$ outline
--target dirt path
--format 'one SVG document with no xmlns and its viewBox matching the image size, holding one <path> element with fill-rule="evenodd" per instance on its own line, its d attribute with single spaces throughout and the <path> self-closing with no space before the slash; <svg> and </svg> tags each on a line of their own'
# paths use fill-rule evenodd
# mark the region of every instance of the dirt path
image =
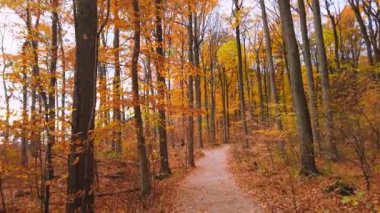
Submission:
<svg viewBox="0 0 380 213">
<path fill-rule="evenodd" d="M 227 152 L 230 146 L 224 146 L 222 147 L 204 152 L 206 156 L 195 163 L 197 167 L 180 185 L 178 190 L 174 212 L 196 213 L 201 212 L 213 212 L 217 213 L 226 212 L 239 212 L 243 213 L 256 212 L 261 212 L 259 208 L 247 198 L 242 193 L 237 187 L 233 175 L 227 170 Z"/>
</svg>

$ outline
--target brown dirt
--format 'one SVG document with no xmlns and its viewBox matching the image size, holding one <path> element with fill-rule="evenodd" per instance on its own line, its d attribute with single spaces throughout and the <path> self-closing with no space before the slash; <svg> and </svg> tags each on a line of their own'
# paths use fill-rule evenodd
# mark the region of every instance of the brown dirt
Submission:
<svg viewBox="0 0 380 213">
<path fill-rule="evenodd" d="M 216 149 L 204 151 L 205 156 L 196 163 L 197 168 L 180 184 L 177 193 L 176 203 L 174 206 L 173 212 L 179 212 L 184 213 L 189 212 L 216 212 L 220 213 L 225 212 L 242 212 L 246 213 L 253 212 L 261 212 L 260 208 L 249 200 L 239 189 L 236 184 L 232 173 L 228 171 L 227 166 L 228 165 L 227 154 L 229 146 L 223 146 Z"/>
</svg>

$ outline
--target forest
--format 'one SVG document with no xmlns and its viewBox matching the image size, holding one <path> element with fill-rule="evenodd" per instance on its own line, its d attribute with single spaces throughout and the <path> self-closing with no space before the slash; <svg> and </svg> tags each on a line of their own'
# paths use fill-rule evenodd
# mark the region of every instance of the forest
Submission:
<svg viewBox="0 0 380 213">
<path fill-rule="evenodd" d="M 380 212 L 380 0 L 81 0 L 0 0 L 0 212 L 190 212 Z"/>
</svg>

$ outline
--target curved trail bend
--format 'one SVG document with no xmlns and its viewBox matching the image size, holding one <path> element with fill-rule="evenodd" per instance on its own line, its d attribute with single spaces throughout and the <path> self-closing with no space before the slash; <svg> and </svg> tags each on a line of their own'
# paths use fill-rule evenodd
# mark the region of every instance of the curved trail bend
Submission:
<svg viewBox="0 0 380 213">
<path fill-rule="evenodd" d="M 227 153 L 230 146 L 222 146 L 222 147 L 211 150 L 204 151 L 205 157 L 196 162 L 197 168 L 179 185 L 174 212 L 194 213 L 203 212 L 207 212 L 224 213 L 222 212 L 240 213 L 261 212 L 258 206 L 251 202 L 239 189 L 236 184 L 233 176 L 227 168 L 228 161 L 227 158 Z"/>
</svg>

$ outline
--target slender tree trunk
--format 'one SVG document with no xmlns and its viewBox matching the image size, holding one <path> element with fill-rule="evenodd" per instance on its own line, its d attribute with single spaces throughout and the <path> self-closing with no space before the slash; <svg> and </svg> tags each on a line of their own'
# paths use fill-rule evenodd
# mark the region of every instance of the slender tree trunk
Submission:
<svg viewBox="0 0 380 213">
<path fill-rule="evenodd" d="M 26 12 L 26 16 L 27 20 L 26 22 L 28 34 L 28 41 L 30 44 L 31 49 L 33 56 L 32 55 L 32 60 L 31 67 L 32 65 L 31 96 L 31 101 L 30 112 L 31 118 L 33 118 L 37 115 L 36 111 L 37 95 L 37 86 L 36 79 L 38 75 L 39 71 L 38 56 L 38 42 L 35 38 L 36 36 L 33 32 L 32 19 L 30 9 L 30 2 L 31 1 L 27 0 Z M 40 139 L 39 131 L 34 129 L 35 130 L 31 130 L 31 144 L 32 154 L 34 158 L 37 158 L 38 154 L 39 147 L 41 142 Z M 36 127 L 36 119 L 31 119 L 32 121 L 32 125 Z M 36 21 L 35 27 L 39 27 L 39 16 Z"/>
<path fill-rule="evenodd" d="M 200 32 L 198 32 L 198 27 L 199 29 L 198 22 L 198 18 L 196 13 L 195 12 L 193 16 L 194 20 L 194 25 L 193 29 L 194 35 L 194 44 L 193 42 L 194 50 L 194 62 L 195 66 L 197 69 L 197 71 L 194 77 L 195 94 L 195 98 L 196 108 L 198 110 L 197 115 L 197 120 L 196 124 L 197 132 L 197 140 L 200 148 L 203 148 L 202 127 L 202 115 L 200 114 L 201 106 L 201 77 L 199 73 L 200 69 L 200 48 L 201 42 L 199 36 L 200 38 Z"/>
<path fill-rule="evenodd" d="M 184 110 L 185 106 L 185 77 L 184 73 L 185 55 L 185 41 L 182 41 L 181 44 L 181 78 L 180 82 L 181 94 L 181 106 Z M 181 116 L 182 128 L 183 134 L 187 134 L 186 123 L 186 115 L 184 111 L 183 111 Z M 185 141 L 185 136 L 183 135 L 182 140 L 181 138 L 181 143 Z"/>
<path fill-rule="evenodd" d="M 23 89 L 23 102 L 22 113 L 23 121 L 22 132 L 21 153 L 21 162 L 22 166 L 26 168 L 28 165 L 27 142 L 28 144 L 27 136 L 28 136 L 27 132 L 28 118 L 28 106 L 28 95 L 27 76 L 26 65 L 25 56 L 25 52 L 29 42 L 25 42 L 22 48 L 23 62 L 22 61 Z"/>
<path fill-rule="evenodd" d="M 115 26 L 114 33 L 114 39 L 113 41 L 115 70 L 114 74 L 113 83 L 113 119 L 116 125 L 117 125 L 113 133 L 112 144 L 112 148 L 114 152 L 118 153 L 122 153 L 122 137 L 121 124 L 122 126 L 121 117 L 121 78 L 120 55 L 120 30 L 118 26 Z M 118 7 L 116 2 L 114 12 L 115 20 L 117 21 L 119 20 L 118 13 Z"/>
<path fill-rule="evenodd" d="M 290 8 L 290 4 L 289 0 L 278 0 L 278 2 L 282 24 L 282 30 L 287 53 L 288 60 L 289 64 L 289 68 L 291 72 L 292 84 L 292 91 L 294 95 L 294 100 L 296 108 L 296 114 L 300 137 L 301 139 L 301 174 L 306 175 L 318 175 L 319 171 L 317 170 L 315 162 L 314 153 L 312 129 L 305 95 L 303 86 L 301 68 L 300 57 L 296 39 L 292 17 Z"/>
<path fill-rule="evenodd" d="M 308 87 L 309 99 L 309 106 L 311 118 L 313 133 L 313 141 L 319 143 L 320 137 L 319 139 L 318 121 L 317 102 L 314 87 L 314 80 L 312 66 L 310 47 L 310 44 L 308 36 L 307 22 L 307 18 L 306 16 L 304 0 L 298 0 L 299 11 L 300 13 L 301 31 L 303 43 L 304 53 L 304 61 L 306 66 L 307 74 Z M 337 64 L 338 65 L 339 64 L 339 60 L 338 59 Z"/>
<path fill-rule="evenodd" d="M 193 115 L 193 103 L 194 99 L 193 88 L 193 74 L 190 73 L 188 76 L 188 106 L 190 113 L 189 111 L 188 120 L 188 125 L 187 146 L 187 165 L 193 167 L 195 166 L 194 155 L 194 151 L 193 130 L 193 122 L 194 124 Z M 194 42 L 193 35 L 193 17 L 191 13 L 191 5 L 189 5 L 189 14 L 190 12 L 189 19 L 188 27 L 189 41 L 189 53 L 188 55 L 190 64 L 193 65 L 194 63 L 193 40 Z"/>
<path fill-rule="evenodd" d="M 207 70 L 204 66 L 203 68 L 203 72 L 204 78 L 203 82 L 204 98 L 204 106 L 206 114 L 206 126 L 208 142 L 212 144 L 215 142 L 211 137 L 210 118 L 209 102 L 209 93 L 207 83 L 212 81 L 212 78 L 213 72 L 210 67 L 210 81 L 207 77 Z M 210 83 L 210 93 L 212 93 L 212 87 Z M 211 97 L 213 94 L 210 95 Z M 212 65 L 212 62 L 211 63 Z"/>
<path fill-rule="evenodd" d="M 227 77 L 225 72 L 223 73 L 223 77 L 225 84 L 225 90 L 226 106 L 226 118 L 227 126 L 226 124 L 227 130 L 227 143 L 230 139 L 230 102 L 229 97 L 230 99 L 229 92 L 229 83 L 227 81 Z"/>
<path fill-rule="evenodd" d="M 135 118 L 135 124 L 137 141 L 139 158 L 140 162 L 139 166 L 140 172 L 140 188 L 141 196 L 145 197 L 149 195 L 151 191 L 151 187 L 149 165 L 149 161 L 147 157 L 147 154 L 143 129 L 143 125 L 141 111 L 139 96 L 138 73 L 138 61 L 140 50 L 140 40 L 141 32 L 139 8 L 139 4 L 138 0 L 134 0 L 132 1 L 134 13 L 134 35 L 133 37 L 134 41 L 134 45 L 132 57 L 132 70 L 131 68 L 132 76 L 132 83 L 133 99 L 135 104 L 134 108 Z"/>
<path fill-rule="evenodd" d="M 222 96 L 222 103 L 223 121 L 223 143 L 226 144 L 228 143 L 228 128 L 227 111 L 227 102 L 226 97 L 227 99 L 226 88 L 226 83 L 223 76 L 225 71 L 226 70 L 222 69 L 219 72 L 219 77 L 221 84 L 221 89 L 222 93 L 221 98 Z"/>
<path fill-rule="evenodd" d="M 264 0 L 260 0 L 260 4 L 262 13 L 262 17 L 264 29 L 266 49 L 267 60 L 269 67 L 269 77 L 271 93 L 274 105 L 275 105 L 275 113 L 276 127 L 279 131 L 283 130 L 283 126 L 281 117 L 281 113 L 280 109 L 279 100 L 276 87 L 275 80 L 275 70 L 273 61 L 272 46 L 272 42 L 270 37 L 270 33 L 268 23 L 266 9 L 265 5 Z"/>
<path fill-rule="evenodd" d="M 210 74 L 210 87 L 211 105 L 210 120 L 210 124 L 211 144 L 215 144 L 216 142 L 216 125 L 215 121 L 216 113 L 215 92 L 215 76 L 214 63 L 213 59 L 211 59 Z M 210 58 L 214 57 L 213 56 L 212 52 L 210 55 L 211 56 Z M 205 88 L 205 96 L 207 90 Z M 205 79 L 206 81 L 206 76 Z"/>
<path fill-rule="evenodd" d="M 73 212 L 79 211 L 84 212 L 94 212 L 94 164 L 94 146 L 91 132 L 94 128 L 94 119 L 96 100 L 97 52 L 97 0 L 77 0 L 74 9 L 76 44 L 76 58 L 74 82 L 73 109 L 75 109 L 72 114 L 72 138 L 70 148 L 70 153 L 68 163 L 69 172 L 68 183 L 68 189 L 67 212 Z"/>
<path fill-rule="evenodd" d="M 289 64 L 287 56 L 287 52 L 284 41 L 282 45 L 282 46 L 285 63 L 285 67 L 286 75 L 288 83 L 288 86 L 291 87 L 291 79 L 289 67 Z M 291 104 L 292 102 L 291 108 L 291 112 L 294 112 L 295 106 L 294 100 L 293 93 L 291 93 Z"/>
<path fill-rule="evenodd" d="M 65 141 L 66 127 L 65 118 L 66 114 L 65 111 L 66 103 L 65 105 L 66 99 L 66 63 L 64 46 L 63 42 L 62 29 L 59 19 L 58 20 L 58 28 L 59 26 L 58 35 L 59 39 L 61 56 L 62 70 L 61 78 L 62 82 L 61 101 L 61 140 L 62 142 Z"/>
<path fill-rule="evenodd" d="M 325 46 L 324 41 L 322 25 L 319 0 L 313 0 L 312 2 L 314 18 L 314 24 L 316 33 L 316 37 L 319 63 L 321 80 L 322 92 L 323 111 L 325 118 L 325 122 L 326 140 L 328 144 L 330 158 L 335 161 L 339 160 L 339 154 L 336 145 L 333 140 L 333 129 L 332 116 L 331 103 L 330 84 L 329 82 L 327 58 Z"/>
<path fill-rule="evenodd" d="M 259 98 L 260 116 L 260 122 L 263 123 L 265 119 L 265 111 L 263 94 L 262 83 L 261 69 L 260 58 L 259 54 L 260 50 L 257 50 L 256 53 L 256 76 L 258 91 Z"/>
<path fill-rule="evenodd" d="M 263 74 L 264 73 L 263 77 L 264 89 L 265 105 L 265 110 L 266 120 L 265 118 L 266 124 L 270 118 L 269 115 L 269 99 L 268 86 L 267 82 L 268 84 L 267 78 L 268 80 L 267 74 L 268 76 L 267 71 L 264 66 L 264 70 Z"/>
<path fill-rule="evenodd" d="M 55 134 L 56 128 L 55 124 L 56 112 L 55 108 L 56 100 L 55 93 L 56 95 L 56 75 L 58 52 L 58 12 L 57 12 L 59 4 L 58 0 L 53 0 L 52 5 L 53 5 L 52 10 L 52 43 L 51 52 L 50 73 L 51 77 L 50 78 L 50 86 L 48 94 L 49 107 L 48 112 L 49 119 L 48 130 L 48 140 L 46 148 L 46 152 L 45 161 L 46 167 L 44 173 L 44 183 L 45 181 L 44 190 L 44 212 L 49 213 L 50 195 L 50 181 L 54 178 L 54 173 L 52 161 L 52 148 L 54 144 L 56 139 Z"/>
<path fill-rule="evenodd" d="M 163 41 L 162 18 L 163 11 L 162 0 L 155 0 L 156 10 L 156 35 L 157 47 L 156 51 L 158 55 L 156 64 L 158 87 L 158 92 L 160 97 L 160 101 L 158 109 L 159 113 L 159 124 L 158 128 L 160 145 L 160 174 L 166 176 L 172 174 L 169 165 L 169 161 L 167 143 L 167 136 L 165 106 L 165 92 L 166 86 L 165 77 L 163 76 L 164 60 Z"/>
<path fill-rule="evenodd" d="M 248 64 L 248 54 L 246 48 L 246 39 L 245 36 L 243 40 L 244 50 L 244 72 L 246 85 L 246 89 L 248 97 L 248 111 L 252 119 L 254 117 L 253 113 L 251 97 L 251 91 L 250 78 Z"/>
<path fill-rule="evenodd" d="M 242 125 L 243 132 L 244 134 L 242 142 L 244 148 L 248 148 L 249 146 L 248 131 L 247 120 L 246 122 L 245 107 L 244 89 L 243 74 L 243 64 L 242 51 L 240 35 L 240 20 L 241 22 L 239 15 L 241 9 L 241 5 L 239 4 L 239 0 L 234 0 L 235 7 L 235 11 L 234 11 L 237 24 L 235 30 L 235 37 L 237 46 L 238 58 L 238 73 L 237 71 L 238 76 L 239 98 L 240 106 L 240 110 Z"/>
</svg>

